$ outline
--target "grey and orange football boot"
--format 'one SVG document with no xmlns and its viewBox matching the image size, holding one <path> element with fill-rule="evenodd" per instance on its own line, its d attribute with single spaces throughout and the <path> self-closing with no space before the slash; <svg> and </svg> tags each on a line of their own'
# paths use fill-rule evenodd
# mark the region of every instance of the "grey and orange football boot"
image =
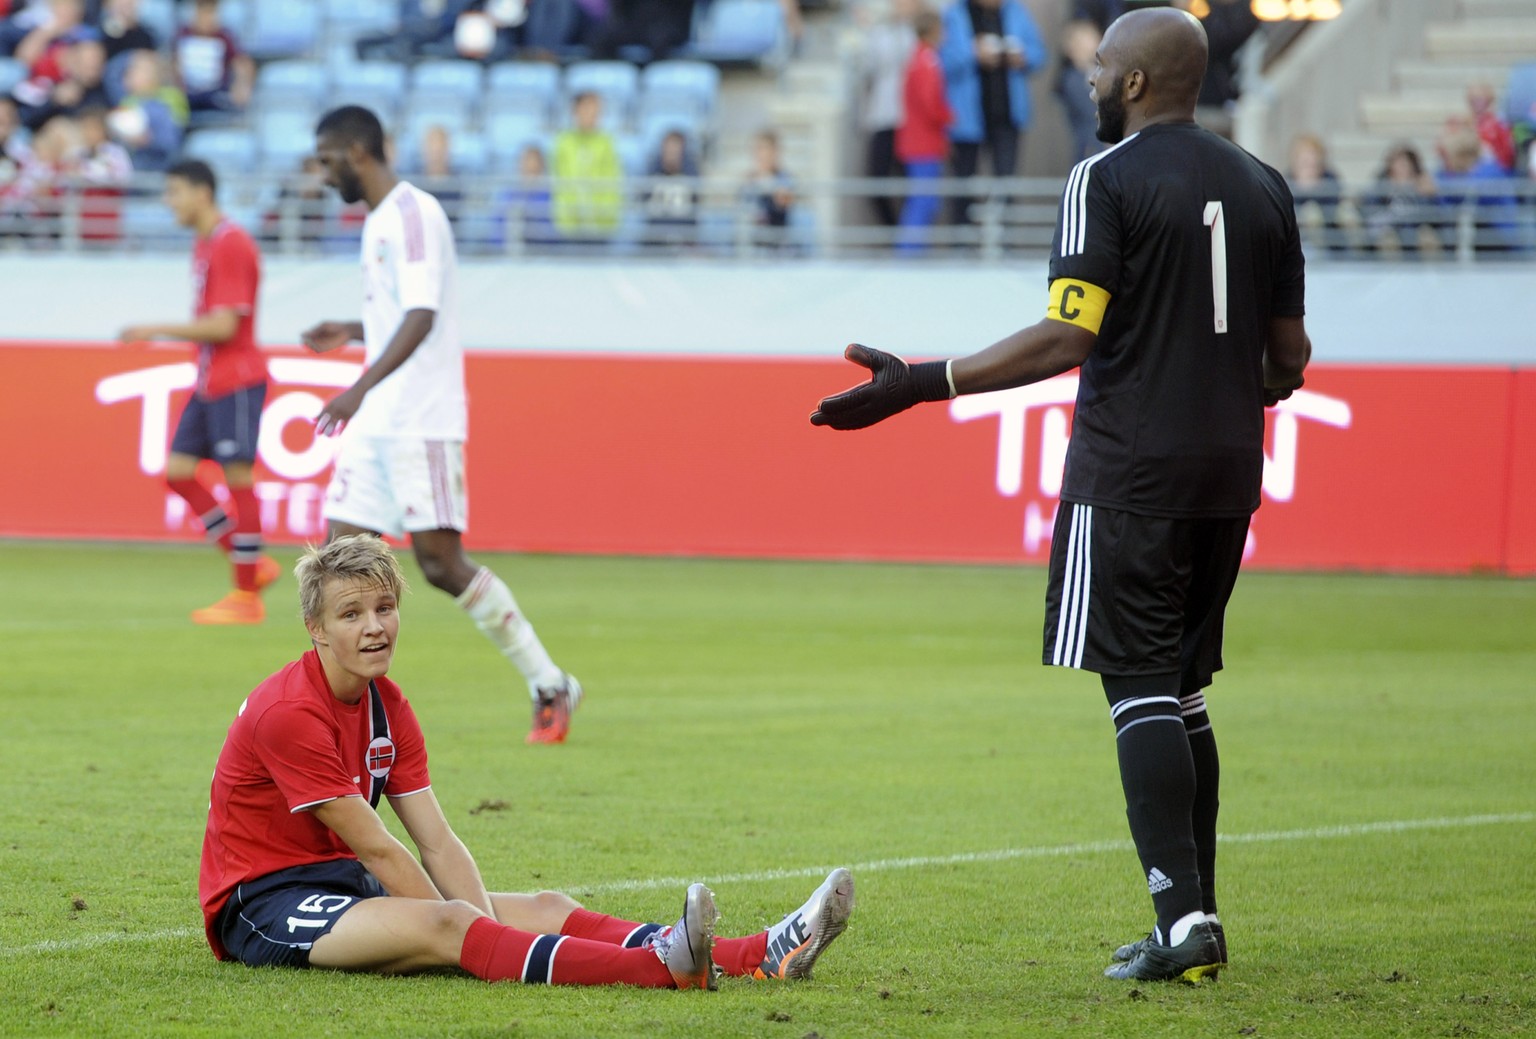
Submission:
<svg viewBox="0 0 1536 1039">
<path fill-rule="evenodd" d="M 850 872 L 843 867 L 832 871 L 803 905 L 769 929 L 766 955 L 760 966 L 754 970 L 753 976 L 760 979 L 809 979 L 818 956 L 845 930 L 854 904 L 854 883 Z"/>
</svg>

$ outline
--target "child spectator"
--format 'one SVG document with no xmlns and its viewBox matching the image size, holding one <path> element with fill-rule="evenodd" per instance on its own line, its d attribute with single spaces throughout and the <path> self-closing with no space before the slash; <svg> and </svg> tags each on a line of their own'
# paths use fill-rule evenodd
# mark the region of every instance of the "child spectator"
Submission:
<svg viewBox="0 0 1536 1039">
<path fill-rule="evenodd" d="M 1391 252 L 1417 253 L 1425 249 L 1433 251 L 1439 247 L 1435 233 L 1435 213 L 1438 191 L 1433 178 L 1427 173 L 1417 150 L 1410 144 L 1397 144 L 1388 150 L 1373 189 L 1365 198 L 1366 216 L 1371 248 Z"/>
<path fill-rule="evenodd" d="M 57 115 L 73 116 L 87 107 L 109 106 L 110 102 L 105 83 L 105 51 L 94 29 L 77 29 L 55 49 L 56 61 L 49 76 L 37 76 L 18 86 L 13 93 L 22 106 L 22 117 L 25 124 L 34 130 Z"/>
<path fill-rule="evenodd" d="M 1468 88 L 1467 101 L 1475 131 L 1488 156 L 1506 173 L 1515 169 L 1516 151 L 1511 127 L 1498 116 L 1495 106 L 1496 96 L 1492 87 L 1486 83 L 1477 83 Z"/>
<path fill-rule="evenodd" d="M 451 224 L 457 225 L 462 209 L 464 193 L 457 174 L 452 165 L 452 144 L 450 132 L 442 125 L 435 124 L 427 127 L 422 136 L 422 181 L 420 186 L 434 196 L 442 204 Z"/>
<path fill-rule="evenodd" d="M 860 123 L 867 136 L 865 175 L 873 180 L 900 177 L 905 174 L 895 152 L 895 135 L 903 117 L 902 97 L 906 72 L 916 40 L 911 22 L 917 11 L 917 0 L 892 0 L 889 11 L 879 21 L 864 30 L 858 56 L 861 96 Z M 896 226 L 900 215 L 900 200 L 881 194 L 870 199 L 877 219 L 885 226 Z"/>
<path fill-rule="evenodd" d="M 288 239 L 307 247 L 317 246 L 322 240 L 328 211 L 329 197 L 324 182 L 324 169 L 315 155 L 307 155 L 301 160 L 299 172 L 284 176 L 274 206 L 263 215 L 261 234 L 262 245 L 275 244 Z"/>
<path fill-rule="evenodd" d="M 124 80 L 125 93 L 120 105 L 112 114 L 109 123 L 114 135 L 129 151 L 135 169 L 142 171 L 166 169 L 180 147 L 183 131 L 165 98 L 159 72 L 159 59 L 153 51 L 139 50 L 130 54 Z"/>
<path fill-rule="evenodd" d="M 1343 201 L 1341 183 L 1335 171 L 1330 167 L 1324 142 L 1314 135 L 1302 134 L 1292 142 L 1286 178 L 1294 198 L 1299 228 L 1307 244 L 1321 245 L 1333 252 L 1346 248 L 1345 231 L 1341 225 L 1340 210 Z"/>
<path fill-rule="evenodd" d="M 255 69 L 252 59 L 242 51 L 236 38 L 222 25 L 218 0 L 194 0 L 191 22 L 178 32 L 172 47 L 178 84 L 186 96 L 193 112 L 242 112 L 249 104 L 254 84 Z"/>
<path fill-rule="evenodd" d="M 15 224 L 15 214 L 5 202 L 12 186 L 16 182 L 31 154 L 15 102 L 7 96 L 0 96 L 0 240 L 14 236 L 20 229 Z"/>
<path fill-rule="evenodd" d="M 694 241 L 698 218 L 699 197 L 696 182 L 700 170 L 689 150 L 686 135 L 674 129 L 664 136 L 648 170 L 650 182 L 645 205 L 648 229 L 647 244 L 682 246 Z"/>
<path fill-rule="evenodd" d="M 127 150 L 109 138 L 106 109 L 97 107 L 83 110 L 76 120 L 79 133 L 79 151 L 73 170 L 81 195 L 80 218 L 80 239 L 88 243 L 110 243 L 119 240 L 121 232 L 121 200 L 133 174 L 133 163 Z"/>
<path fill-rule="evenodd" d="M 64 182 L 73 174 L 75 160 L 80 150 L 79 131 L 72 118 L 60 115 L 51 118 L 35 131 L 30 151 L 16 176 L 0 199 L 8 225 L 19 228 L 20 236 L 39 242 L 60 238 Z"/>
<path fill-rule="evenodd" d="M 794 180 L 782 167 L 780 140 L 775 130 L 765 129 L 756 134 L 753 143 L 753 168 L 743 189 L 743 196 L 750 206 L 753 223 L 758 230 L 754 239 L 761 244 L 780 246 L 786 243 L 786 233 L 795 199 Z"/>
<path fill-rule="evenodd" d="M 552 203 L 547 164 L 542 148 L 535 143 L 525 146 L 519 156 L 519 178 L 515 186 L 502 190 L 497 199 L 498 229 L 497 240 L 505 247 L 515 239 L 533 247 L 557 244 L 560 239 L 553 226 Z"/>
<path fill-rule="evenodd" d="M 622 168 L 613 137 L 599 127 L 602 111 L 602 97 L 594 92 L 581 92 L 573 100 L 574 127 L 558 133 L 554 148 L 553 175 L 553 213 L 555 226 L 565 238 L 575 241 L 607 240 L 619 226 L 622 204 Z"/>
<path fill-rule="evenodd" d="M 927 229 L 935 223 L 941 208 L 939 196 L 921 189 L 940 179 L 949 149 L 947 132 L 953 117 L 946 100 L 944 75 L 937 48 L 943 43 L 944 27 L 941 18 L 934 12 L 924 11 L 915 16 L 914 27 L 918 42 L 907 67 L 903 91 L 904 118 L 896 133 L 896 155 L 905 164 L 911 189 L 902 211 L 898 248 L 904 251 L 919 251 L 926 247 Z"/>
</svg>

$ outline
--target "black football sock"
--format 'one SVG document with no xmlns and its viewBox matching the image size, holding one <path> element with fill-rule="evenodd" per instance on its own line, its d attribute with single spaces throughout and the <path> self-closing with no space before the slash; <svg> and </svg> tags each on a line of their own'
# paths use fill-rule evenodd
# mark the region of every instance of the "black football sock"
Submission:
<svg viewBox="0 0 1536 1039">
<path fill-rule="evenodd" d="M 1195 795 L 1192 808 L 1192 826 L 1198 854 L 1198 865 L 1202 891 L 1202 909 L 1209 914 L 1217 913 L 1216 890 L 1216 828 L 1219 805 L 1219 784 L 1220 772 L 1218 751 L 1202 692 L 1181 696 L 1181 705 L 1195 771 Z"/>
<path fill-rule="evenodd" d="M 1150 676 L 1102 676 L 1115 725 L 1118 758 L 1130 829 L 1157 913 L 1156 941 L 1173 945 L 1184 936 L 1174 926 L 1203 911 L 1197 848 L 1192 825 L 1192 808 L 1196 793 L 1195 768 L 1179 702 L 1179 674 Z"/>
</svg>

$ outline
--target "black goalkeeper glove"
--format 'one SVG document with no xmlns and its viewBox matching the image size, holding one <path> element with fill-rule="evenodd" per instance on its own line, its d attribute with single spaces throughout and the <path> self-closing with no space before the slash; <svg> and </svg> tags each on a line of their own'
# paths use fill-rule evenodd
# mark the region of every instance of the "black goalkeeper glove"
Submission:
<svg viewBox="0 0 1536 1039">
<path fill-rule="evenodd" d="M 949 400 L 952 396 L 945 361 L 924 362 L 912 365 L 892 354 L 858 344 L 850 344 L 845 351 L 845 358 L 871 371 L 871 378 L 868 382 L 823 399 L 811 418 L 811 424 L 841 430 L 852 430 L 870 426 L 922 402 Z"/>
<path fill-rule="evenodd" d="M 1299 379 L 1293 386 L 1285 387 L 1265 387 L 1265 407 L 1273 407 L 1282 401 L 1290 397 L 1294 391 L 1301 388 L 1304 384 L 1304 379 Z"/>
</svg>

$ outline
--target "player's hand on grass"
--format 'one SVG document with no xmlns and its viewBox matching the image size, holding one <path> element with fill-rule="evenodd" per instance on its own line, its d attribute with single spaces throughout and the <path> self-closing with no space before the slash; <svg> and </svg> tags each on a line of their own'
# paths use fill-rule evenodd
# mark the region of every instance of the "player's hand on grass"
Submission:
<svg viewBox="0 0 1536 1039">
<path fill-rule="evenodd" d="M 340 321 L 322 321 L 304 332 L 301 337 L 303 344 L 314 352 L 323 353 L 343 347 L 354 338 L 352 323 Z"/>
<path fill-rule="evenodd" d="M 340 394 L 323 407 L 316 419 L 316 434 L 320 436 L 339 434 L 344 426 L 357 412 L 366 393 L 354 385 Z"/>
<path fill-rule="evenodd" d="M 841 430 L 861 429 L 879 422 L 924 401 L 948 400 L 950 395 L 943 362 L 930 362 L 914 367 L 895 355 L 859 344 L 850 344 L 845 351 L 845 358 L 871 371 L 871 378 L 868 382 L 823 399 L 811 418 L 811 424 Z"/>
</svg>

